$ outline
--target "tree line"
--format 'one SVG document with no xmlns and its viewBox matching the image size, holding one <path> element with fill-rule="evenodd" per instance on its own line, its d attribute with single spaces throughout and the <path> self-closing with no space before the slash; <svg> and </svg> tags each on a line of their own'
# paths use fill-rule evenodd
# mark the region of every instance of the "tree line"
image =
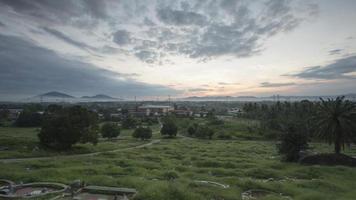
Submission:
<svg viewBox="0 0 356 200">
<path fill-rule="evenodd" d="M 292 161 L 299 159 L 299 152 L 307 148 L 308 142 L 312 139 L 320 139 L 334 145 L 334 153 L 339 154 L 344 147 L 356 142 L 356 103 L 348 100 L 343 97 L 338 97 L 335 99 L 321 99 L 317 102 L 313 102 L 305 100 L 298 102 L 277 102 L 273 104 L 259 103 L 246 103 L 243 107 L 244 112 L 243 116 L 247 118 L 256 119 L 260 120 L 260 128 L 262 132 L 267 132 L 271 131 L 275 132 L 281 142 L 278 146 L 279 152 L 285 155 L 285 160 Z"/>
</svg>

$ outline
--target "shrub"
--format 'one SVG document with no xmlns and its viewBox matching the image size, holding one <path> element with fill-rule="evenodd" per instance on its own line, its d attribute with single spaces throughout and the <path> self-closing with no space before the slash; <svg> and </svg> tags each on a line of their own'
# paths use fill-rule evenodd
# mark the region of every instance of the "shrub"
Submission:
<svg viewBox="0 0 356 200">
<path fill-rule="evenodd" d="M 165 180 L 173 180 L 179 178 L 179 175 L 174 171 L 167 171 L 162 174 L 164 175 L 162 175 Z"/>
<path fill-rule="evenodd" d="M 214 131 L 210 128 L 207 126 L 198 126 L 197 130 L 196 131 L 195 136 L 199 138 L 207 138 L 212 139 L 213 134 L 214 136 Z"/>
<path fill-rule="evenodd" d="M 152 136 L 152 130 L 148 127 L 141 127 L 141 126 L 137 128 L 136 127 L 135 131 L 134 131 L 132 136 L 135 138 L 140 138 L 142 140 L 150 139 Z"/>
<path fill-rule="evenodd" d="M 193 136 L 195 133 L 198 127 L 198 124 L 194 123 L 194 124 L 188 127 L 187 132 L 189 136 Z"/>
<path fill-rule="evenodd" d="M 279 153 L 283 155 L 283 160 L 292 162 L 294 161 L 298 161 L 300 157 L 299 152 L 307 148 L 307 135 L 300 132 L 294 127 L 293 126 L 289 126 L 285 133 L 281 134 L 280 138 L 280 142 L 277 146 L 278 150 Z"/>
<path fill-rule="evenodd" d="M 105 123 L 101 128 L 101 131 L 102 137 L 107 138 L 114 138 L 118 136 L 119 136 L 120 132 L 120 129 L 116 123 L 112 123 L 108 122 L 109 123 Z"/>
</svg>

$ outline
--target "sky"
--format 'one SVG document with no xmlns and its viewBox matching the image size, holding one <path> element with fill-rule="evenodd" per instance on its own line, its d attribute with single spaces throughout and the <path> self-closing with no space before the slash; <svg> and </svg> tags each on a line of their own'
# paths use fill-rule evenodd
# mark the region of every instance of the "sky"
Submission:
<svg viewBox="0 0 356 200">
<path fill-rule="evenodd" d="M 172 98 L 192 96 L 253 96 L 286 95 L 331 95 L 356 93 L 356 0 L 255 0 L 132 0 L 65 0 L 61 1 L 47 0 L 0 0 L 0 100 L 16 100 L 51 91 L 57 91 L 76 96 L 103 94 L 129 99 L 135 96 L 144 99 L 166 98 L 169 94 Z"/>
</svg>

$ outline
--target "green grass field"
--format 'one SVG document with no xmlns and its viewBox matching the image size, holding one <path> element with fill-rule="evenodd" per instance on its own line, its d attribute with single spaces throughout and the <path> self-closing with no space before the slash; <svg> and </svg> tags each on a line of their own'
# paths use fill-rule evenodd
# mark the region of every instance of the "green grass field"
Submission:
<svg viewBox="0 0 356 200">
<path fill-rule="evenodd" d="M 59 152 L 48 149 L 43 149 L 39 148 L 37 134 L 39 130 L 36 128 L 22 128 L 4 127 L 0 127 L 0 147 L 6 147 L 10 149 L 5 151 L 0 151 L 0 158 L 20 158 L 35 157 L 52 156 L 67 155 L 80 154 L 91 153 L 101 151 L 107 151 L 119 148 L 125 148 L 129 147 L 136 146 L 144 142 L 132 139 L 130 135 L 133 130 L 124 130 L 122 136 L 117 140 L 125 140 L 125 142 L 118 142 L 115 140 L 100 139 L 100 141 L 97 145 L 85 144 L 77 144 L 69 151 Z"/>
<path fill-rule="evenodd" d="M 70 158 L 63 157 L 55 159 L 26 161 L 10 163 L 1 163 L 0 178 L 8 179 L 18 182 L 50 181 L 59 182 L 67 184 L 77 179 L 85 180 L 88 184 L 98 185 L 128 187 L 136 188 L 139 192 L 135 199 L 140 200 L 201 200 L 211 199 L 218 200 L 241 199 L 241 192 L 251 189 L 264 189 L 278 193 L 258 199 L 285 199 L 289 197 L 293 199 L 314 200 L 356 199 L 356 168 L 337 166 L 332 167 L 322 166 L 305 166 L 293 163 L 282 163 L 276 151 L 275 142 L 258 140 L 203 140 L 179 137 L 175 139 L 160 139 L 160 142 L 147 147 L 100 154 L 101 155 L 76 158 Z M 26 128 L 0 128 L 0 146 L 9 145 L 10 151 L 0 151 L 0 158 L 7 158 L 41 156 L 50 156 L 59 153 L 40 150 L 32 151 L 33 146 L 37 144 L 36 129 Z M 63 153 L 68 154 L 101 151 L 128 147 L 145 143 L 130 138 L 130 131 L 124 131 L 122 135 L 124 140 L 102 141 L 96 146 L 88 145 L 77 145 L 73 151 Z M 333 147 L 323 144 L 313 144 L 314 150 L 324 152 L 331 151 Z M 214 185 L 198 182 L 201 181 L 212 181 L 230 186 L 225 188 Z M 356 155 L 356 149 L 350 149 L 347 154 Z M 157 126 L 153 138 L 159 138 Z"/>
</svg>

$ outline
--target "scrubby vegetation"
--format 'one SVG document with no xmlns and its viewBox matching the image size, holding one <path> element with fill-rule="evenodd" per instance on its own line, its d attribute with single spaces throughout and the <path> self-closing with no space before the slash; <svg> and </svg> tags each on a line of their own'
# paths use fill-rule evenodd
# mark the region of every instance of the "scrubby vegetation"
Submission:
<svg viewBox="0 0 356 200">
<path fill-rule="evenodd" d="M 203 140 L 187 138 L 180 138 L 173 140 L 163 140 L 153 145 L 141 148 L 102 154 L 98 156 L 92 156 L 77 158 L 60 158 L 43 161 L 37 160 L 9 163 L 1 163 L 1 168 L 10 170 L 0 170 L 0 177 L 10 179 L 18 182 L 51 181 L 69 183 L 77 179 L 85 180 L 88 184 L 137 188 L 139 192 L 135 199 L 147 199 L 158 200 L 175 199 L 190 200 L 223 199 L 235 200 L 241 199 L 241 192 L 252 189 L 262 189 L 282 194 L 297 200 L 318 199 L 340 199 L 351 200 L 355 198 L 354 182 L 356 175 L 355 168 L 338 166 L 329 167 L 325 166 L 308 166 L 284 162 L 280 162 L 280 157 L 275 147 L 275 143 L 271 141 L 241 140 Z M 332 151 L 327 144 L 319 143 L 310 143 L 311 147 L 315 151 L 327 153 Z M 124 148 L 128 143 L 137 141 L 128 140 L 112 142 L 104 140 L 104 144 L 116 148 Z M 1 137 L 10 132 L 14 136 L 21 134 L 19 139 L 29 134 L 29 130 L 15 133 L 16 128 L 9 128 L 0 133 Z M 230 186 L 226 188 L 213 185 L 200 183 L 196 181 L 212 181 Z M 356 156 L 356 148 L 345 149 L 347 154 Z M 269 199 L 284 199 L 279 196 L 273 196 Z M 154 132 L 154 137 L 160 136 L 158 132 Z M 99 141 L 98 146 L 103 144 Z M 30 137 L 36 139 L 35 135 Z"/>
<path fill-rule="evenodd" d="M 117 123 L 111 122 L 107 122 L 103 124 L 101 128 L 101 133 L 102 137 L 107 138 L 115 138 L 119 136 L 120 134 L 120 128 Z"/>
<path fill-rule="evenodd" d="M 0 160 L 2 168 L 11 170 L 0 170 L 0 177 L 22 182 L 39 181 L 53 181 L 67 183 L 80 178 L 89 184 L 137 188 L 139 192 L 134 200 L 163 200 L 170 199 L 189 200 L 222 199 L 231 200 L 240 199 L 243 192 L 249 190 L 268 191 L 258 199 L 295 199 L 299 200 L 316 199 L 355 199 L 354 181 L 356 177 L 355 164 L 356 149 L 351 143 L 355 141 L 354 104 L 339 97 L 338 99 L 318 102 L 305 101 L 292 103 L 286 102 L 246 103 L 243 112 L 236 116 L 223 115 L 223 109 L 215 110 L 208 107 L 201 108 L 209 114 L 203 117 L 186 117 L 170 115 L 163 117 L 148 116 L 144 118 L 136 118 L 126 115 L 114 122 L 105 118 L 101 119 L 101 136 L 106 137 L 117 137 L 116 141 L 97 138 L 97 145 L 82 144 L 82 138 L 71 144 L 71 148 L 65 151 L 59 151 L 55 149 L 47 149 L 40 147 L 41 137 L 37 138 L 36 134 L 51 131 L 59 133 L 56 127 L 74 127 L 77 133 L 90 127 L 97 129 L 98 120 L 90 117 L 92 113 L 82 107 L 64 107 L 52 106 L 48 107 L 43 117 L 43 127 L 31 128 L 5 127 L 0 129 L 0 147 L 8 147 L 0 152 Z M 102 152 L 96 156 L 65 157 L 66 155 L 81 154 L 90 152 Z M 20 158 L 22 157 L 32 157 L 32 159 L 13 162 L 2 158 Z M 45 163 L 35 157 L 63 155 L 54 159 L 48 157 Z M 117 134 L 118 123 L 125 127 Z M 324 141 L 332 143 L 334 148 L 329 147 Z M 215 103 L 220 109 L 221 104 Z M 350 147 L 342 149 L 344 145 Z M 309 151 L 313 155 L 306 155 Z M 224 107 L 229 105 L 223 102 Z M 340 151 L 335 151 L 340 147 Z"/>
</svg>

